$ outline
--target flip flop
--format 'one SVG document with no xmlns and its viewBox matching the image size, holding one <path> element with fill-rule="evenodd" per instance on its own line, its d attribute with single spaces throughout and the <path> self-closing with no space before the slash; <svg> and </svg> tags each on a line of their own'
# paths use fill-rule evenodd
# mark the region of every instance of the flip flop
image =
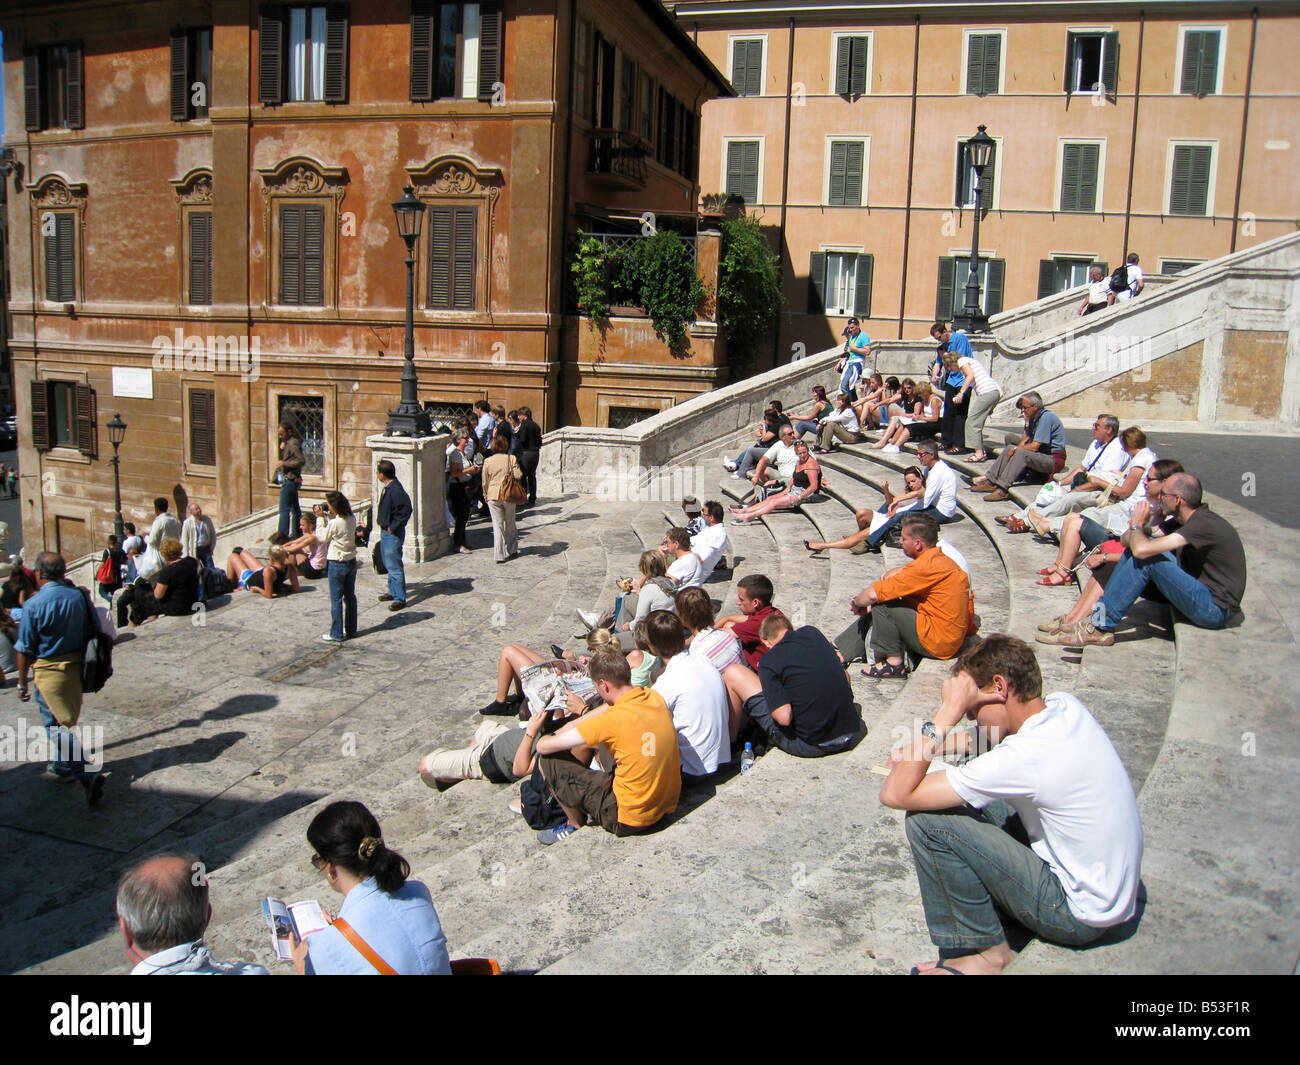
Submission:
<svg viewBox="0 0 1300 1065">
<path fill-rule="evenodd" d="M 963 972 L 952 967 L 942 962 L 938 962 L 934 968 L 939 969 L 954 975 L 968 975 Z M 913 966 L 910 971 L 910 975 L 923 975 L 917 966 Z M 926 970 L 928 972 L 934 970 Z"/>
</svg>

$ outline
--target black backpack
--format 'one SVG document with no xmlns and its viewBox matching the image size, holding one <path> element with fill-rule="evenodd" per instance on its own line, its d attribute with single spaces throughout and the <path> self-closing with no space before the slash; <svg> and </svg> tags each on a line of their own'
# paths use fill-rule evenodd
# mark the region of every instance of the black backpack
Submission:
<svg viewBox="0 0 1300 1065">
<path fill-rule="evenodd" d="M 1129 288 L 1128 273 L 1127 265 L 1121 265 L 1114 270 L 1110 276 L 1109 287 L 1112 292 L 1119 293 L 1124 291 Z"/>
<path fill-rule="evenodd" d="M 200 576 L 201 600 L 208 600 L 232 592 L 231 584 L 225 572 L 214 568 L 205 568 Z"/>
<path fill-rule="evenodd" d="M 88 614 L 88 626 L 82 670 L 82 684 L 83 692 L 92 693 L 100 691 L 113 673 L 112 660 L 112 639 L 100 629 L 95 610 L 89 594 L 85 589 L 80 589 Z"/>
</svg>

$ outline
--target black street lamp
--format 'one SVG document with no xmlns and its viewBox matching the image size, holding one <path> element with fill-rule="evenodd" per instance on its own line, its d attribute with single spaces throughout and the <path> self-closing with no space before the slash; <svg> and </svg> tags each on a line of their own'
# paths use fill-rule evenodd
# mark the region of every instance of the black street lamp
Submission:
<svg viewBox="0 0 1300 1065">
<path fill-rule="evenodd" d="M 110 442 L 113 448 L 113 456 L 111 463 L 114 469 L 114 485 L 115 513 L 114 530 L 120 547 L 124 537 L 124 526 L 122 510 L 120 487 L 120 462 L 118 450 L 124 438 L 127 425 L 116 412 L 107 426 Z"/>
<path fill-rule="evenodd" d="M 973 192 L 972 197 L 974 202 L 972 244 L 969 273 L 965 289 L 965 300 L 962 313 L 954 319 L 954 327 L 964 329 L 967 333 L 986 332 L 988 328 L 988 320 L 981 310 L 978 269 L 979 227 L 982 208 L 982 175 L 991 160 L 995 141 L 985 133 L 986 127 L 981 124 L 976 135 L 966 142 L 967 161 L 974 173 Z"/>
<path fill-rule="evenodd" d="M 431 435 L 429 416 L 418 402 L 418 382 L 414 362 L 414 246 L 419 237 L 426 205 L 415 197 L 413 188 L 407 185 L 401 200 L 393 204 L 399 234 L 406 244 L 407 253 L 405 358 L 402 380 L 401 400 L 396 410 L 390 411 L 385 435 L 415 437 Z"/>
</svg>

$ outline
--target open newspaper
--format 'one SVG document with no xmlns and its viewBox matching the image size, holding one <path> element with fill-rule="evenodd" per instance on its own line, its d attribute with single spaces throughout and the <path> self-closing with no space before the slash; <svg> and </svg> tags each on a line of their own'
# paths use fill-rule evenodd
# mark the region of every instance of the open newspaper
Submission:
<svg viewBox="0 0 1300 1065">
<path fill-rule="evenodd" d="M 280 898 L 265 898 L 262 903 L 262 911 L 272 934 L 274 949 L 279 960 L 292 960 L 291 932 L 301 941 L 311 933 L 328 927 L 328 922 L 317 900 L 308 900 L 287 904 Z"/>
<path fill-rule="evenodd" d="M 599 700 L 594 686 L 582 665 L 562 659 L 554 659 L 526 667 L 520 672 L 520 682 L 531 713 L 535 714 L 549 710 L 565 712 L 568 692 L 573 692 L 589 706 Z"/>
</svg>

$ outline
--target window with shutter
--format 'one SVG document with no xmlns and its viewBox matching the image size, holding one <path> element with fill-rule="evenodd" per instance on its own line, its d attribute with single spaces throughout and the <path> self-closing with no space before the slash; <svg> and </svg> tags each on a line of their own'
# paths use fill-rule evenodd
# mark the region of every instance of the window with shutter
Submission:
<svg viewBox="0 0 1300 1065">
<path fill-rule="evenodd" d="M 1066 144 L 1062 145 L 1062 180 L 1060 200 L 1060 210 L 1064 212 L 1095 212 L 1100 146 L 1094 143 Z"/>
<path fill-rule="evenodd" d="M 640 90 L 638 102 L 639 128 L 639 134 L 648 146 L 654 143 L 654 114 L 656 98 L 655 85 L 654 81 L 649 74 L 642 73 L 640 81 Z"/>
<path fill-rule="evenodd" d="M 503 85 L 504 18 L 500 2 L 485 2 L 480 5 L 480 27 L 477 63 L 477 96 L 480 101 L 490 101 L 497 97 L 498 87 Z"/>
<path fill-rule="evenodd" d="M 330 103 L 345 103 L 347 99 L 348 77 L 348 10 L 345 5 L 333 4 L 326 7 L 324 49 L 323 101 Z"/>
<path fill-rule="evenodd" d="M 762 75 L 764 39 L 760 38 L 754 39 L 737 38 L 732 41 L 732 73 L 731 80 L 738 96 L 753 96 L 762 94 Z"/>
<path fill-rule="evenodd" d="M 999 84 L 1003 35 L 999 33 L 970 33 L 967 39 L 967 70 L 966 93 L 981 96 L 998 94 Z"/>
<path fill-rule="evenodd" d="M 189 40 L 188 31 L 184 29 L 172 29 L 170 37 L 170 105 L 172 121 L 183 122 L 189 118 Z"/>
<path fill-rule="evenodd" d="M 52 447 L 50 416 L 50 391 L 48 381 L 33 380 L 30 386 L 31 427 L 33 448 L 38 451 L 46 451 Z"/>
<path fill-rule="evenodd" d="M 1113 95 L 1117 90 L 1117 77 L 1119 48 L 1117 31 L 1083 33 L 1067 32 L 1066 65 L 1064 81 L 1065 93 L 1094 93 Z"/>
<path fill-rule="evenodd" d="M 41 216 L 41 228 L 44 246 L 45 280 L 45 299 L 52 302 L 71 303 L 76 301 L 76 215 L 68 212 L 47 212 Z"/>
<path fill-rule="evenodd" d="M 434 99 L 434 88 L 433 73 L 434 55 L 435 5 L 434 0 L 412 0 L 410 22 L 410 100 L 415 101 L 429 101 Z"/>
<path fill-rule="evenodd" d="M 285 205 L 280 208 L 280 304 L 291 306 L 322 306 L 324 302 L 324 207 L 301 205 Z"/>
<path fill-rule="evenodd" d="M 212 304 L 212 211 L 190 211 L 187 216 L 187 226 L 189 239 L 188 294 L 187 304 L 197 306 Z"/>
<path fill-rule="evenodd" d="M 748 206 L 758 203 L 760 141 L 729 141 L 727 147 L 726 194 L 740 196 Z"/>
<path fill-rule="evenodd" d="M 636 77 L 636 65 L 624 51 L 618 50 L 619 77 L 618 129 L 628 131 L 633 130 L 635 101 Z"/>
<path fill-rule="evenodd" d="M 855 97 L 865 94 L 867 90 L 867 69 L 869 50 L 869 39 L 865 36 L 836 35 L 835 40 L 836 63 L 834 81 L 836 94 L 848 97 Z"/>
<path fill-rule="evenodd" d="M 974 193 L 976 178 L 974 169 L 969 163 L 969 152 L 967 142 L 960 142 L 957 153 L 956 206 L 970 209 L 975 206 Z M 986 212 L 993 207 L 997 154 L 996 144 L 991 152 L 989 161 L 979 179 L 981 209 Z"/>
<path fill-rule="evenodd" d="M 1213 147 L 1209 145 L 1175 145 L 1170 190 L 1169 214 L 1205 216 L 1208 209 L 1208 194 L 1213 156 Z"/>
<path fill-rule="evenodd" d="M 965 305 L 965 294 L 970 272 L 970 256 L 958 256 L 940 260 L 936 307 L 936 319 L 946 321 L 963 312 Z M 1002 312 L 1005 274 L 1005 260 L 982 258 L 978 259 L 977 276 L 980 287 L 980 302 L 982 314 L 989 316 Z"/>
<path fill-rule="evenodd" d="M 574 114 L 585 119 L 590 119 L 592 41 L 590 24 L 579 18 L 575 28 L 573 66 L 574 76 L 572 106 Z"/>
<path fill-rule="evenodd" d="M 853 307 L 854 315 L 864 320 L 871 316 L 871 297 L 874 266 L 874 255 L 867 254 L 857 256 L 855 287 Z"/>
<path fill-rule="evenodd" d="M 32 46 L 23 51 L 24 103 L 24 126 L 28 132 L 59 128 L 80 129 L 85 127 L 84 100 L 83 49 L 81 42 Z"/>
<path fill-rule="evenodd" d="M 825 309 L 826 263 L 826 253 L 816 252 L 810 254 L 808 302 L 808 313 L 813 314 L 823 313 Z"/>
<path fill-rule="evenodd" d="M 1184 35 L 1182 65 L 1179 92 L 1200 97 L 1213 94 L 1217 91 L 1220 47 L 1220 30 L 1185 30 Z"/>
<path fill-rule="evenodd" d="M 285 101 L 343 103 L 348 99 L 349 8 L 346 4 L 285 7 L 277 4 L 265 4 L 259 9 L 258 100 L 265 105 L 278 105 Z"/>
<path fill-rule="evenodd" d="M 97 406 L 96 393 L 88 385 L 76 384 L 72 386 L 75 406 L 75 446 L 80 453 L 93 459 L 97 457 Z"/>
<path fill-rule="evenodd" d="M 477 235 L 478 209 L 474 207 L 431 206 L 428 210 L 429 255 L 429 275 L 428 308 L 432 310 L 474 310 L 476 306 L 477 272 Z"/>
<path fill-rule="evenodd" d="M 828 204 L 838 206 L 861 206 L 864 176 L 865 142 L 861 140 L 847 141 L 831 141 L 830 170 L 828 184 Z"/>
<path fill-rule="evenodd" d="M 189 465 L 214 467 L 217 463 L 216 445 L 215 390 L 194 388 L 188 391 L 189 421 Z"/>
<path fill-rule="evenodd" d="M 285 18 L 284 8 L 277 4 L 265 4 L 259 10 L 258 99 L 264 105 L 278 105 L 284 101 L 284 78 Z"/>
</svg>

